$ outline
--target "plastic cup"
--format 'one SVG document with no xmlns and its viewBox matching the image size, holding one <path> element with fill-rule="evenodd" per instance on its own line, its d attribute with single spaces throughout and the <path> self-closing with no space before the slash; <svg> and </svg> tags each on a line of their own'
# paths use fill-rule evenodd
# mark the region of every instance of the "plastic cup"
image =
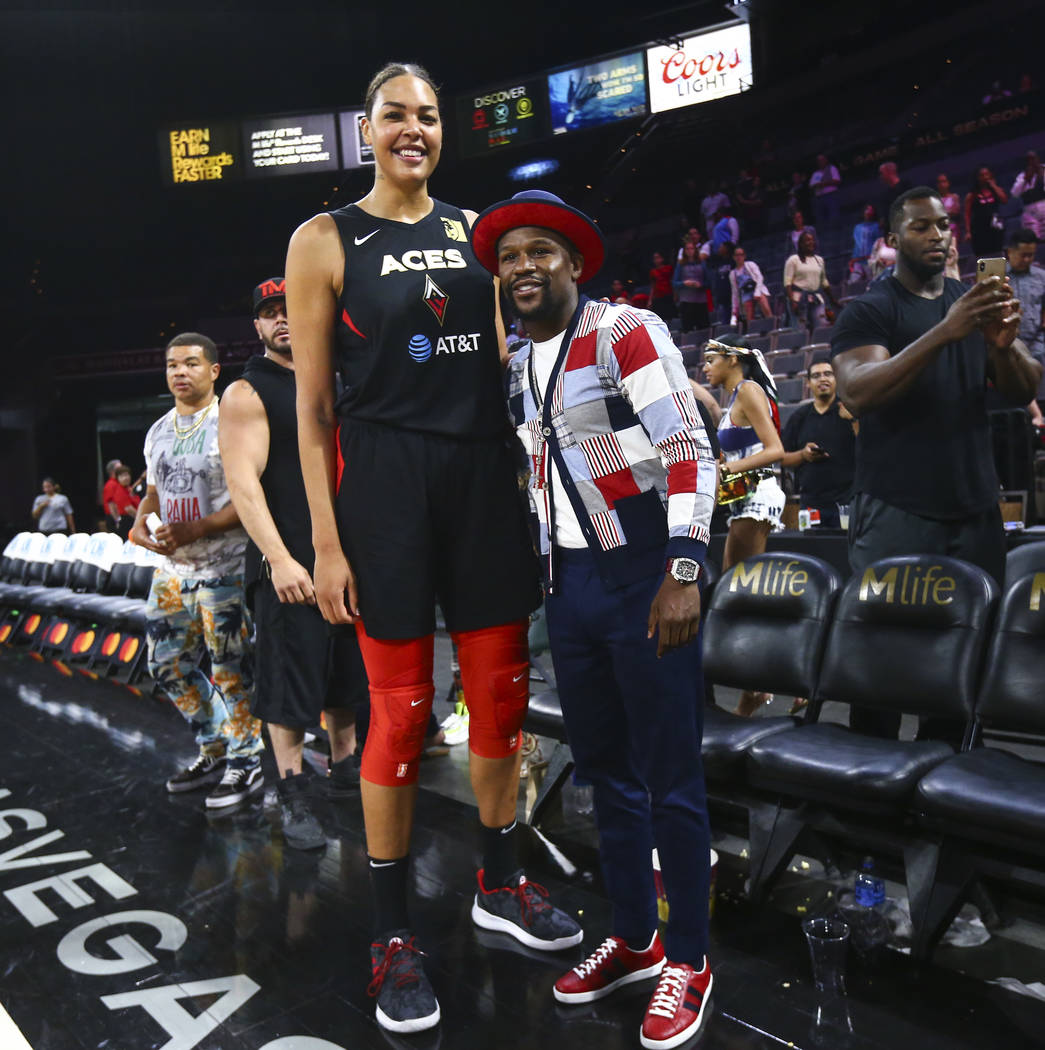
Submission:
<svg viewBox="0 0 1045 1050">
<path fill-rule="evenodd" d="M 840 526 L 843 530 L 848 530 L 849 522 L 849 504 L 837 504 L 838 514 L 839 514 Z"/>
<path fill-rule="evenodd" d="M 826 995 L 845 995 L 845 971 L 850 932 L 850 926 L 840 919 L 828 917 L 805 919 L 801 924 L 809 947 L 814 984 L 817 992 Z"/>
</svg>

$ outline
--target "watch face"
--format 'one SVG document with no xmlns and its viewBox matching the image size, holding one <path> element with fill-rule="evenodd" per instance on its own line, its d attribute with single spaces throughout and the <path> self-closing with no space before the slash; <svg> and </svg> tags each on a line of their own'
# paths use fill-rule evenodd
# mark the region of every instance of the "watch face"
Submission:
<svg viewBox="0 0 1045 1050">
<path fill-rule="evenodd" d="M 673 562 L 671 570 L 671 575 L 679 582 L 686 583 L 695 581 L 699 578 L 700 566 L 695 560 L 682 558 L 676 558 Z"/>
</svg>

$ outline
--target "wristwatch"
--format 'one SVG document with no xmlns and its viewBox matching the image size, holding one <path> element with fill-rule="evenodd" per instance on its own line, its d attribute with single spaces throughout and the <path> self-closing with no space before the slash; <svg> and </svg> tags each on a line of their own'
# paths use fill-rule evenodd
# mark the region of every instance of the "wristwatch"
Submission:
<svg viewBox="0 0 1045 1050">
<path fill-rule="evenodd" d="M 702 568 L 698 562 L 689 558 L 677 557 L 667 559 L 666 570 L 677 582 L 684 584 L 690 584 L 698 581 Z"/>
</svg>

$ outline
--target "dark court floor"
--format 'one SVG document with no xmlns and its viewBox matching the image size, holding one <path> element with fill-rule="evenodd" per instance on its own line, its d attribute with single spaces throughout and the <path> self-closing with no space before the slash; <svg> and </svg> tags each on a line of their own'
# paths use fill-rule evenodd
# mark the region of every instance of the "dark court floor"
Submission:
<svg viewBox="0 0 1045 1050">
<path fill-rule="evenodd" d="M 366 992 L 370 917 L 359 801 L 323 808 L 328 844 L 316 855 L 283 848 L 270 771 L 265 797 L 230 815 L 207 816 L 198 795 L 170 797 L 162 782 L 193 755 L 190 736 L 172 707 L 35 661 L 25 653 L 0 649 L 0 1002 L 25 1039 L 0 1021 L 0 1050 L 152 1050 L 358 1050 L 390 1047 L 423 1050 L 539 1050 L 637 1047 L 644 991 L 585 1007 L 561 1008 L 551 996 L 552 981 L 606 936 L 609 913 L 589 835 L 570 833 L 570 821 L 547 825 L 545 838 L 525 829 L 526 870 L 587 928 L 583 947 L 551 957 L 475 929 L 468 917 L 476 864 L 473 809 L 437 786 L 464 772 L 457 755 L 424 763 L 414 842 L 414 916 L 445 1019 L 438 1030 L 418 1037 L 392 1037 L 377 1028 Z M 848 1000 L 818 1008 L 798 920 L 779 907 L 754 911 L 739 892 L 741 875 L 723 871 L 713 925 L 714 1013 L 699 1046 L 708 1050 L 767 1050 L 782 1047 L 870 1050 L 994 1050 L 1045 1045 L 1045 1004 L 937 964 L 920 968 L 891 953 L 874 973 L 850 972 Z"/>
</svg>

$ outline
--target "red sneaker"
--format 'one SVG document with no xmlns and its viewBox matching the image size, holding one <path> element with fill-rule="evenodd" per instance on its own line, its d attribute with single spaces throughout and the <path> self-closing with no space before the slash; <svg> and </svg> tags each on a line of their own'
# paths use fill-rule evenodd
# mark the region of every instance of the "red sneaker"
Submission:
<svg viewBox="0 0 1045 1050">
<path fill-rule="evenodd" d="M 664 951 L 658 935 L 654 935 L 649 947 L 643 951 L 632 951 L 620 937 L 609 937 L 583 962 L 559 978 L 554 985 L 553 994 L 559 1002 L 573 1004 L 592 1002 L 609 995 L 619 987 L 659 975 L 664 965 Z"/>
<path fill-rule="evenodd" d="M 710 997 L 713 982 L 709 963 L 705 955 L 703 969 L 699 971 L 688 965 L 665 962 L 658 984 L 646 1012 L 640 1031 L 641 1045 L 648 1050 L 670 1050 L 694 1036 L 707 1017 L 706 1006 Z"/>
</svg>

